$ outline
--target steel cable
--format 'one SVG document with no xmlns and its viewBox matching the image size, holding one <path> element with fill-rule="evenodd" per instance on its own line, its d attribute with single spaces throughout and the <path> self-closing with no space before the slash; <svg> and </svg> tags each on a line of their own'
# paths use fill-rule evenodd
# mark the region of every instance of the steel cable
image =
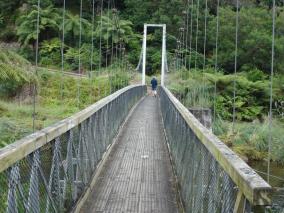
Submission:
<svg viewBox="0 0 284 213">
<path fill-rule="evenodd" d="M 216 22 L 216 31 L 215 48 L 215 62 L 214 71 L 215 75 L 217 74 L 218 64 L 218 51 L 219 31 L 219 14 L 220 0 L 217 0 L 217 5 Z M 214 99 L 213 116 L 213 120 L 215 123 L 216 119 L 216 104 L 217 88 L 217 82 L 215 78 L 214 83 Z"/>
<path fill-rule="evenodd" d="M 39 54 L 39 37 L 40 29 L 39 31 L 40 17 L 40 10 L 41 2 L 42 1 L 38 0 L 37 11 L 37 18 L 36 33 L 37 31 L 36 38 L 36 45 L 35 62 L 35 73 L 37 77 L 38 62 Z M 33 109 L 32 122 L 33 132 L 35 132 L 35 128 L 36 112 L 36 104 L 37 86 L 35 82 L 33 84 Z"/>
<path fill-rule="evenodd" d="M 63 99 L 64 93 L 63 89 L 64 91 L 64 53 L 65 37 L 65 21 L 66 5 L 66 0 L 63 0 L 63 4 L 62 21 L 62 34 L 61 51 L 61 73 L 60 90 L 60 95 L 62 101 Z"/>
<path fill-rule="evenodd" d="M 189 70 L 191 70 L 191 66 L 192 52 L 192 43 L 193 27 L 193 0 L 191 0 L 191 11 L 190 26 L 190 36 L 189 51 Z"/>
<path fill-rule="evenodd" d="M 239 24 L 239 0 L 237 0 L 236 11 L 236 18 L 235 35 L 235 55 L 234 68 L 234 72 L 233 89 L 233 119 L 232 130 L 233 136 L 235 132 L 235 128 L 236 112 L 236 76 L 237 71 L 238 47 L 238 42 Z"/>
<path fill-rule="evenodd" d="M 206 105 L 205 99 L 206 101 L 205 93 L 205 89 L 206 85 L 205 80 L 205 76 L 206 58 L 206 54 L 207 36 L 207 16 L 208 4 L 207 6 L 208 1 L 206 0 L 205 1 L 205 5 L 204 16 L 205 14 L 204 23 L 204 33 L 203 50 L 203 61 L 202 78 L 202 95 L 203 99 L 201 103 L 202 117 L 204 117 L 205 103 Z"/>
<path fill-rule="evenodd" d="M 95 20 L 95 0 L 93 0 L 92 3 L 92 27 L 91 44 L 91 48 L 90 65 L 90 70 L 89 74 L 90 82 L 90 94 L 91 98 L 90 96 L 91 101 L 93 100 L 92 95 L 93 92 L 92 88 L 93 72 L 93 66 L 94 60 L 93 62 L 94 54 L 94 32 L 95 28 L 94 30 Z"/>
<path fill-rule="evenodd" d="M 187 1 L 186 17 L 186 39 L 185 43 L 186 49 L 185 47 L 186 51 L 185 66 L 186 68 L 187 66 L 187 56 L 188 44 L 188 40 L 189 28 L 188 30 L 189 26 L 189 4 L 190 0 Z"/>
<path fill-rule="evenodd" d="M 78 47 L 79 45 L 78 58 L 78 74 L 79 74 L 81 74 L 82 70 L 81 55 L 81 51 L 82 35 L 82 10 L 83 4 L 82 0 L 80 2 L 80 13 L 79 30 L 79 43 Z M 82 91 L 80 91 L 82 76 L 80 75 L 80 79 L 77 82 L 77 107 L 80 108 L 80 98 L 81 94 L 79 93 Z"/>
<path fill-rule="evenodd" d="M 270 181 L 270 162 L 271 158 L 272 134 L 272 125 L 273 117 L 272 119 L 273 114 L 272 110 L 273 98 L 273 82 L 274 70 L 275 44 L 275 25 L 276 9 L 275 0 L 273 0 L 272 17 L 272 40 L 271 59 L 271 64 L 270 83 L 270 92 L 269 111 L 269 129 L 268 148 L 268 155 L 267 174 L 267 178 L 268 184 Z"/>
<path fill-rule="evenodd" d="M 197 0 L 197 4 L 196 15 L 196 31 L 195 46 L 195 71 L 197 68 L 197 64 L 198 50 L 197 51 L 198 47 L 198 32 L 199 28 L 198 30 L 199 26 L 198 27 L 199 23 L 199 1 L 201 0 Z"/>
</svg>

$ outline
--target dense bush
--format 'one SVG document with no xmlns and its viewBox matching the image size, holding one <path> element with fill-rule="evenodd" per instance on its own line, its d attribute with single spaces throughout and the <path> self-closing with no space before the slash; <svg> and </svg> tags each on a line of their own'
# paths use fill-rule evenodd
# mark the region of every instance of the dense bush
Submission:
<svg viewBox="0 0 284 213">
<path fill-rule="evenodd" d="M 260 122 L 256 120 L 253 122 L 239 122 L 235 124 L 234 134 L 232 128 L 232 124 L 219 118 L 215 121 L 213 128 L 215 134 L 221 138 L 223 142 L 232 147 L 234 151 L 250 160 L 262 160 L 267 159 L 268 145 L 268 140 L 270 132 L 268 119 L 269 118 L 265 117 L 264 121 Z M 273 135 L 271 147 L 272 147 L 271 153 L 272 160 L 282 163 L 284 163 L 284 140 L 282 132 L 284 127 L 282 123 L 277 120 L 273 121 L 272 135 Z"/>
<path fill-rule="evenodd" d="M 80 54 L 81 66 L 82 70 L 79 72 L 84 73 L 86 73 L 86 71 L 90 70 L 91 61 L 94 63 L 93 64 L 93 68 L 98 67 L 100 59 L 98 50 L 95 49 L 93 52 L 93 59 L 91 60 L 92 53 L 92 49 L 91 44 L 86 43 L 82 45 L 82 46 L 80 49 L 80 53 L 78 48 L 74 48 L 70 47 L 66 48 L 65 58 L 66 62 L 66 66 L 67 66 L 72 70 L 77 70 L 78 72 L 79 66 L 79 54 Z"/>
<path fill-rule="evenodd" d="M 30 63 L 20 56 L 14 52 L 2 49 L 0 49 L 0 96 L 8 97 L 15 96 L 25 85 L 30 84 L 34 84 L 38 81 L 37 80 L 30 66 Z"/>
<path fill-rule="evenodd" d="M 117 71 L 112 74 L 111 74 L 110 78 L 110 82 L 111 90 L 114 91 L 118 90 L 124 87 L 129 84 L 129 75 L 125 72 L 118 70 L 120 71 Z"/>
<path fill-rule="evenodd" d="M 55 66 L 60 64 L 61 60 L 61 44 L 62 42 L 57 38 L 55 38 L 51 40 L 46 40 L 42 42 L 40 50 L 40 63 L 43 65 L 51 65 Z"/>
<path fill-rule="evenodd" d="M 271 11 L 264 7 L 263 8 L 259 7 L 244 7 L 240 9 L 239 26 L 238 60 L 237 69 L 240 70 L 245 66 L 246 68 L 252 69 L 256 68 L 264 72 L 269 73 L 270 71 L 270 66 L 271 50 L 271 28 L 272 24 Z M 218 56 L 219 66 L 223 68 L 225 72 L 230 73 L 234 72 L 235 38 L 235 11 L 228 7 L 220 8 L 220 28 Z M 276 54 L 275 55 L 275 71 L 279 73 L 284 73 L 284 66 L 282 58 L 284 57 L 283 32 L 284 25 L 283 24 L 284 11 L 279 7 L 276 19 L 277 24 L 276 28 L 275 47 Z M 216 31 L 216 16 L 209 22 L 208 45 L 209 47 L 214 48 Z M 208 52 L 212 53 L 214 58 L 216 53 L 208 48 Z"/>
<path fill-rule="evenodd" d="M 216 107 L 216 112 L 224 119 L 232 121 L 233 111 L 234 80 L 236 83 L 236 98 L 235 103 L 237 120 L 242 121 L 252 121 L 256 119 L 261 119 L 268 113 L 270 92 L 269 94 L 269 80 L 265 74 L 256 69 L 237 74 L 236 77 L 233 75 L 225 75 L 220 72 L 216 73 L 211 69 L 203 70 L 191 70 L 191 72 L 184 70 L 178 71 L 174 74 L 170 76 L 170 89 L 189 107 L 208 107 L 213 108 L 214 94 L 214 89 L 215 81 L 217 86 Z M 274 91 L 274 100 L 282 99 L 279 97 L 283 97 L 283 92 L 280 88 L 284 86 L 276 82 L 275 85 L 275 91 L 279 91 L 277 95 Z"/>
<path fill-rule="evenodd" d="M 251 121 L 255 119 L 260 117 L 267 112 L 267 109 L 269 105 L 269 85 L 268 81 L 258 81 L 254 82 L 249 80 L 246 76 L 239 74 L 235 79 L 235 75 L 226 75 L 218 77 L 216 80 L 218 96 L 216 100 L 216 108 L 217 112 L 221 114 L 224 119 L 232 119 L 233 106 L 234 80 L 236 83 L 236 98 L 235 102 L 236 112 L 236 119 L 246 121 Z"/>
</svg>

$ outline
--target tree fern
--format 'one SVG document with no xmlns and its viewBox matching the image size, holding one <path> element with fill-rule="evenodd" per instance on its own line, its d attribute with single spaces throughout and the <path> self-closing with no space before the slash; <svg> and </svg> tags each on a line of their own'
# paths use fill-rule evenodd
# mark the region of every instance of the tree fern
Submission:
<svg viewBox="0 0 284 213">
<path fill-rule="evenodd" d="M 37 6 L 33 6 L 30 12 L 26 15 L 20 16 L 17 22 L 18 27 L 17 28 L 17 35 L 19 36 L 19 40 L 23 45 L 27 45 L 31 43 L 36 42 L 35 41 L 37 37 L 37 22 L 38 8 Z M 56 9 L 51 6 L 48 6 L 50 7 L 40 9 L 40 21 L 39 30 L 40 34 L 48 30 L 53 30 L 57 32 L 59 30 L 59 26 L 58 23 L 60 19 L 59 13 L 57 9 Z"/>
<path fill-rule="evenodd" d="M 3 49 L 0 49 L 0 82 L 1 86 L 0 87 L 0 91 L 4 89 L 5 93 L 8 90 L 4 87 L 8 85 L 10 89 L 12 84 L 13 85 L 12 89 L 17 89 L 29 83 L 36 83 L 37 81 L 36 77 L 30 63 L 25 59 L 16 53 L 15 52 Z"/>
</svg>

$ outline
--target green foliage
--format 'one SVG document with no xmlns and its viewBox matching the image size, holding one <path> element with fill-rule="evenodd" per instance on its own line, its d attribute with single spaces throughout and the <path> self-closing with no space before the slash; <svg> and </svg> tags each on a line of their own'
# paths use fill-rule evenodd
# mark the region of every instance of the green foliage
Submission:
<svg viewBox="0 0 284 213">
<path fill-rule="evenodd" d="M 251 123 L 244 122 L 235 124 L 235 130 L 233 135 L 232 125 L 229 123 L 218 118 L 214 125 L 214 133 L 218 136 L 227 144 L 232 147 L 234 151 L 250 160 L 263 160 L 267 157 L 268 145 L 268 141 L 270 132 L 269 127 L 269 123 L 267 118 L 264 119 L 264 122 L 260 122 L 256 120 Z M 273 121 L 272 135 L 273 135 L 271 147 L 272 147 L 272 151 L 271 155 L 273 161 L 284 163 L 284 143 L 283 145 L 284 140 L 282 132 L 284 127 L 282 123 L 277 120 Z"/>
<path fill-rule="evenodd" d="M 123 70 L 118 70 L 120 71 L 116 71 L 111 74 L 110 78 L 110 82 L 111 90 L 114 91 L 118 90 L 124 87 L 129 84 L 129 80 L 130 80 L 128 75 L 127 73 L 122 71 Z"/>
<path fill-rule="evenodd" d="M 12 0 L 14 1 L 6 0 L 1 0 L 0 3 L 0 14 L 2 14 L 6 16 L 11 16 L 11 14 L 16 8 L 20 6 L 21 0 Z"/>
<path fill-rule="evenodd" d="M 27 134 L 32 132 L 27 131 L 14 121 L 6 117 L 2 117 L 0 121 L 0 133 L 1 131 L 0 138 L 0 148 L 1 148 L 9 144 L 14 142 L 17 139 L 21 137 L 26 134 Z"/>
<path fill-rule="evenodd" d="M 170 83 L 169 87 L 183 102 L 187 107 L 213 107 L 214 87 L 216 81 L 217 88 L 216 105 L 216 111 L 223 119 L 232 120 L 233 112 L 234 79 L 236 83 L 236 98 L 235 103 L 237 120 L 244 121 L 252 121 L 258 118 L 261 119 L 268 111 L 270 93 L 269 92 L 269 82 L 265 74 L 256 69 L 248 71 L 243 73 L 239 73 L 236 77 L 233 75 L 225 75 L 220 73 L 215 74 L 213 69 L 199 70 L 193 70 L 189 71 L 184 69 L 176 72 L 170 76 Z"/>
<path fill-rule="evenodd" d="M 236 115 L 237 119 L 240 120 L 251 121 L 262 116 L 263 113 L 267 112 L 267 106 L 269 106 L 268 102 L 269 98 L 269 86 L 268 81 L 250 81 L 246 76 L 240 75 L 235 76 L 233 75 L 225 75 L 219 77 L 216 81 L 218 96 L 216 100 L 216 109 L 219 114 L 225 119 L 232 119 L 233 106 L 234 80 L 236 83 L 236 101 L 235 99 Z M 214 82 L 212 75 L 208 75 L 212 83 Z"/>
<path fill-rule="evenodd" d="M 128 74 L 119 69 L 109 71 L 110 77 L 103 72 L 101 75 L 96 74 L 93 78 L 80 78 L 64 75 L 63 76 L 59 73 L 50 72 L 44 69 L 40 69 L 38 72 L 38 83 L 40 88 L 37 99 L 36 114 L 36 129 L 38 130 L 48 126 L 81 110 L 113 92 L 127 85 L 130 79 Z M 27 101 L 20 104 L 16 101 L 0 101 L 0 148 L 32 132 L 32 121 L 33 105 Z M 79 105 L 78 104 L 78 87 L 80 88 Z"/>
<path fill-rule="evenodd" d="M 67 39 L 67 42 L 74 45 L 74 41 L 76 45 L 77 44 L 79 39 L 80 31 L 80 17 L 77 13 L 77 15 L 72 14 L 71 12 L 67 11 L 65 21 L 65 31 Z M 81 18 L 82 34 L 83 39 L 89 38 L 89 42 L 90 40 L 91 36 L 91 24 L 87 19 L 83 18 Z M 62 31 L 62 27 L 61 25 L 61 29 Z"/>
<path fill-rule="evenodd" d="M 99 20 L 97 24 L 97 28 L 95 33 L 98 39 L 100 37 L 100 33 L 102 35 L 104 40 L 110 40 L 114 42 L 114 43 L 118 43 L 122 42 L 128 44 L 129 40 L 134 38 L 138 36 L 134 34 L 134 33 L 132 29 L 132 22 L 127 20 L 122 20 L 113 14 L 108 13 L 108 16 L 103 16 L 102 15 L 101 20 Z"/>
<path fill-rule="evenodd" d="M 33 6 L 29 12 L 25 15 L 20 16 L 17 21 L 17 34 L 19 37 L 19 41 L 24 45 L 32 44 L 35 45 L 34 41 L 35 42 L 37 38 L 37 26 L 38 8 L 37 6 Z M 58 21 L 60 17 L 57 9 L 56 9 L 51 6 L 50 6 L 46 8 L 40 8 L 39 35 L 39 36 L 42 40 L 44 38 L 48 35 L 49 36 L 57 32 L 59 28 Z"/>
<path fill-rule="evenodd" d="M 181 101 L 182 99 L 183 104 L 188 107 L 211 107 L 213 103 L 212 100 L 214 90 L 212 86 L 206 77 L 203 75 L 201 70 L 191 70 L 191 72 L 185 69 L 181 69 L 175 73 L 173 77 L 171 75 L 170 78 L 170 83 L 169 88 Z"/>
<path fill-rule="evenodd" d="M 40 6 L 42 7 L 46 7 L 53 6 L 54 0 L 46 0 L 39 2 L 41 3 Z M 30 5 L 38 5 L 38 0 L 26 0 L 26 2 Z"/>
<path fill-rule="evenodd" d="M 4 23 L 4 18 L 2 14 L 0 14 L 0 27 L 3 27 Z"/>
<path fill-rule="evenodd" d="M 40 54 L 41 58 L 40 59 L 40 63 L 43 65 L 51 65 L 60 64 L 61 58 L 61 50 L 62 42 L 57 38 L 55 38 L 51 40 L 46 40 L 42 42 L 40 49 Z"/>
<path fill-rule="evenodd" d="M 160 72 L 161 66 L 161 50 L 156 48 L 155 46 L 154 48 L 152 44 L 151 47 L 149 43 L 149 47 L 147 49 L 147 67 L 148 67 L 152 68 L 149 70 L 145 70 L 147 71 L 147 75 L 154 75 L 152 74 L 156 73 Z"/>
<path fill-rule="evenodd" d="M 124 0 L 124 4 L 125 6 L 123 12 L 122 10 L 122 15 L 125 19 L 129 20 L 134 24 L 134 28 L 142 31 L 144 23 L 163 23 L 167 24 L 170 33 L 174 32 L 178 29 L 182 22 L 181 12 L 184 10 L 184 2 L 181 0 L 164 0 L 160 1 L 142 0 Z"/>
<path fill-rule="evenodd" d="M 198 52 L 194 51 L 191 52 L 191 57 L 188 55 L 186 58 L 189 64 L 190 61 L 190 64 L 191 68 L 195 68 L 195 64 L 196 66 L 196 68 L 202 69 L 203 67 L 204 55 Z M 213 65 L 212 61 L 208 58 L 206 58 L 206 65 L 208 66 Z"/>
<path fill-rule="evenodd" d="M 256 68 L 267 73 L 270 72 L 270 63 L 267 63 L 271 56 L 271 25 L 272 25 L 270 12 L 265 8 L 245 7 L 240 10 L 239 24 L 240 22 L 239 31 L 238 58 L 238 70 L 245 66 L 252 68 L 250 69 Z M 229 7 L 220 8 L 220 28 L 219 41 L 219 52 L 218 56 L 219 66 L 223 68 L 228 74 L 234 71 L 235 40 L 235 12 Z M 277 72 L 283 72 L 283 60 L 281 59 L 284 55 L 283 39 L 283 35 L 277 34 L 275 42 L 276 60 L 275 59 Z M 209 32 L 208 34 L 209 38 L 208 46 L 214 47 L 216 30 L 216 16 L 209 23 Z M 283 28 L 283 21 L 280 25 L 281 16 L 283 19 L 283 11 L 279 10 L 279 14 L 277 17 L 277 23 L 279 23 L 279 29 Z"/>
<path fill-rule="evenodd" d="M 36 83 L 36 78 L 34 74 L 33 75 L 33 70 L 30 69 L 30 63 L 20 56 L 14 52 L 2 49 L 1 48 L 0 55 L 0 96 L 15 96 L 16 94 L 24 85 L 29 84 Z"/>
<path fill-rule="evenodd" d="M 2 41 L 7 42 L 16 41 L 17 40 L 17 36 L 16 34 L 15 27 L 13 26 L 8 26 L 4 28 L 0 33 L 0 40 L 4 40 Z M 0 26 L 1 28 L 1 23 Z"/>
<path fill-rule="evenodd" d="M 268 78 L 268 76 L 263 73 L 263 72 L 258 69 L 254 69 L 250 70 L 245 73 L 243 74 L 245 74 L 247 79 L 250 81 L 254 82 L 267 80 Z"/>
<path fill-rule="evenodd" d="M 69 67 L 73 70 L 78 70 L 79 68 L 79 54 L 80 54 L 81 64 L 81 68 L 82 68 L 81 72 L 85 73 L 84 72 L 90 69 L 92 50 L 91 44 L 84 43 L 80 49 L 80 53 L 79 53 L 79 49 L 70 47 L 70 48 L 67 49 L 65 56 L 66 62 Z M 99 62 L 99 54 L 98 50 L 94 50 L 93 55 L 93 66 L 98 66 Z"/>
</svg>

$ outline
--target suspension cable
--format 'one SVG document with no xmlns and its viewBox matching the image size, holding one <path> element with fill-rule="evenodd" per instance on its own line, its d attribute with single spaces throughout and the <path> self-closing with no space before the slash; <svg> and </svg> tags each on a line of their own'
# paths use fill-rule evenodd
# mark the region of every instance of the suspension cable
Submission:
<svg viewBox="0 0 284 213">
<path fill-rule="evenodd" d="M 89 74 L 90 82 L 90 94 L 91 98 L 90 96 L 91 102 L 93 99 L 92 95 L 93 91 L 92 88 L 93 72 L 93 66 L 94 60 L 93 62 L 94 54 L 94 34 L 95 28 L 94 30 L 95 20 L 95 0 L 92 0 L 92 27 L 91 44 L 91 48 L 90 65 L 90 70 Z"/>
<path fill-rule="evenodd" d="M 64 92 L 63 93 L 64 81 L 64 53 L 65 37 L 65 20 L 66 4 L 66 0 L 63 0 L 63 4 L 62 21 L 62 35 L 61 52 L 61 73 L 60 90 L 60 94 L 61 100 L 63 100 Z"/>
<path fill-rule="evenodd" d="M 40 17 L 40 10 L 41 2 L 42 1 L 38 0 L 37 22 L 36 31 L 37 29 L 36 45 L 35 62 L 35 75 L 37 76 L 38 63 L 39 53 L 39 37 L 40 29 L 39 31 Z M 33 132 L 35 132 L 35 128 L 36 110 L 36 100 L 37 86 L 35 82 L 33 85 L 33 116 L 32 114 L 33 120 Z"/>
<path fill-rule="evenodd" d="M 206 53 L 207 37 L 207 16 L 208 4 L 207 6 L 208 0 L 205 0 L 205 7 L 204 14 L 205 12 L 204 27 L 204 34 L 203 51 L 203 61 L 202 78 L 202 86 L 203 84 L 202 89 L 203 97 L 202 106 L 200 107 L 204 108 L 205 106 L 205 99 L 206 101 L 205 92 L 205 75 L 206 59 Z M 202 113 L 204 113 L 204 109 L 203 108 Z"/>
<path fill-rule="evenodd" d="M 198 31 L 199 25 L 198 27 L 199 23 L 199 1 L 201 0 L 197 0 L 197 7 L 196 14 L 197 12 L 196 17 L 196 34 L 195 45 L 195 49 L 196 53 L 195 54 L 195 69 L 197 69 L 197 63 L 198 49 L 197 51 L 198 47 Z"/>
<path fill-rule="evenodd" d="M 183 52 L 184 46 L 184 28 L 182 27 L 179 29 L 180 33 L 180 50 L 181 64 L 181 68 L 183 67 L 184 61 L 184 56 Z"/>
<path fill-rule="evenodd" d="M 190 26 L 190 36 L 189 51 L 189 70 L 191 70 L 191 66 L 192 52 L 192 43 L 193 27 L 193 0 L 191 0 L 191 11 Z"/>
<path fill-rule="evenodd" d="M 235 37 L 235 54 L 234 71 L 233 89 L 233 121 L 232 132 L 234 135 L 235 131 L 235 127 L 236 113 L 236 76 L 237 70 L 238 48 L 238 41 L 239 23 L 239 0 L 237 0 L 236 17 Z"/>
<path fill-rule="evenodd" d="M 216 32 L 215 49 L 215 62 L 214 71 L 215 75 L 217 74 L 218 64 L 218 52 L 219 32 L 219 14 L 220 4 L 220 0 L 217 0 L 217 4 L 216 21 Z M 216 104 L 217 88 L 217 82 L 215 78 L 214 83 L 214 99 L 213 116 L 213 120 L 215 123 L 216 119 Z"/>
<path fill-rule="evenodd" d="M 90 67 L 90 72 L 93 73 L 93 64 L 94 48 L 94 32 L 95 28 L 94 30 L 95 20 L 95 0 L 93 0 L 92 3 L 92 29 L 91 44 L 92 42 L 91 46 L 92 44 L 91 49 L 91 57 L 90 64 L 91 62 Z"/>
<path fill-rule="evenodd" d="M 112 8 L 111 6 L 112 10 L 111 16 L 112 24 L 112 34 L 111 32 L 112 35 L 111 36 L 112 40 L 111 38 L 112 43 L 111 58 L 111 63 L 113 66 L 114 58 L 113 60 L 114 56 L 114 42 L 113 38 L 114 32 L 114 27 L 113 14 L 114 4 L 114 0 L 112 0 Z"/>
<path fill-rule="evenodd" d="M 189 4 L 190 0 L 187 1 L 186 17 L 186 37 L 185 41 L 186 39 L 185 44 L 186 54 L 185 63 L 185 67 L 187 67 L 187 56 L 188 44 L 188 40 L 189 28 L 188 30 L 189 26 Z"/>
<path fill-rule="evenodd" d="M 204 13 L 205 11 L 204 27 L 204 35 L 203 50 L 203 71 L 205 70 L 206 62 L 206 52 L 207 36 L 207 14 L 208 6 L 207 4 L 208 0 L 205 0 L 205 8 Z"/>
<path fill-rule="evenodd" d="M 110 24 L 110 4 L 111 4 L 110 0 L 108 0 L 107 7 L 108 8 L 107 11 L 107 21 L 108 19 L 107 28 L 107 35 L 106 50 L 106 57 L 105 61 L 106 59 L 105 67 L 107 70 L 108 75 L 109 87 L 109 91 L 110 95 L 112 93 L 111 82 L 110 69 L 108 69 L 108 62 L 109 46 L 109 32 L 108 28 Z"/>
<path fill-rule="evenodd" d="M 268 184 L 270 181 L 270 162 L 271 158 L 272 134 L 272 125 L 273 117 L 272 119 L 273 114 L 272 110 L 273 96 L 273 83 L 274 69 L 274 65 L 275 47 L 275 23 L 276 9 L 275 0 L 273 0 L 273 5 L 272 24 L 272 41 L 271 60 L 271 65 L 270 84 L 270 94 L 269 113 L 269 129 L 268 148 L 268 157 L 267 174 L 267 178 Z"/>
<path fill-rule="evenodd" d="M 118 13 L 116 13 L 117 25 L 118 34 L 119 44 L 119 58 L 118 65 L 120 70 L 119 70 L 121 74 L 122 76 L 123 74 L 122 66 L 122 36 L 120 32 L 121 29 L 119 28 L 121 28 L 120 23 L 120 16 L 119 18 Z M 125 82 L 123 82 L 123 76 L 121 78 L 121 85 L 123 86 Z"/>
<path fill-rule="evenodd" d="M 107 69 L 108 65 L 108 56 L 109 40 L 109 32 L 107 27 L 106 33 L 107 33 L 106 49 L 106 57 L 105 62 L 106 60 L 105 66 Z M 110 0 L 108 0 L 107 3 L 107 9 L 108 7 L 107 12 L 107 19 L 108 21 L 107 26 L 108 28 L 110 23 L 109 21 L 110 17 L 109 18 L 110 14 L 109 12 L 110 10 Z"/>
<path fill-rule="evenodd" d="M 119 60 L 118 51 L 119 43 L 115 43 L 114 39 L 113 42 L 114 46 L 113 46 L 115 50 L 115 69 L 114 67 L 115 72 L 114 79 L 115 77 L 115 82 L 119 82 L 117 80 L 119 74 L 118 73 L 119 69 L 118 65 L 119 67 Z M 112 16 L 113 20 L 113 34 L 116 31 L 117 34 L 119 34 L 118 23 L 117 14 L 118 11 L 117 11 L 115 3 L 115 0 L 113 0 L 113 18 Z M 119 39 L 119 35 L 118 36 L 118 41 Z"/>
<path fill-rule="evenodd" d="M 82 8 L 83 4 L 82 0 L 80 2 L 80 16 L 79 33 L 79 47 L 78 60 L 79 58 L 78 63 L 78 74 L 80 75 L 79 79 L 80 78 L 77 84 L 77 107 L 80 108 L 80 91 L 82 76 L 81 72 L 82 70 L 81 55 L 81 51 L 82 35 Z"/>
<path fill-rule="evenodd" d="M 99 74 L 101 74 L 102 57 L 102 31 L 103 23 L 102 19 L 103 13 L 103 8 L 104 0 L 101 0 L 100 16 L 100 40 L 99 44 L 100 48 L 99 65 Z"/>
</svg>

